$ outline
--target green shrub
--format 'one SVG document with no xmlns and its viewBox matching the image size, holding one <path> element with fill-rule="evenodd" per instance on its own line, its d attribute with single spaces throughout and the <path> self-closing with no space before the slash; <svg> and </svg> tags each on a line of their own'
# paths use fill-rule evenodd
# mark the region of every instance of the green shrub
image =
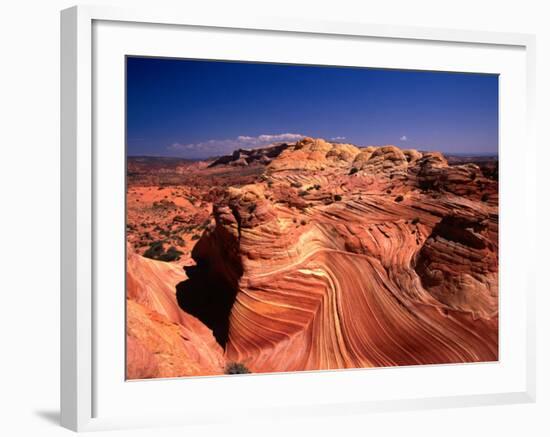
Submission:
<svg viewBox="0 0 550 437">
<path fill-rule="evenodd" d="M 182 253 L 173 246 L 171 246 L 164 254 L 160 255 L 158 259 L 161 261 L 164 261 L 169 262 L 179 260 Z"/>
<path fill-rule="evenodd" d="M 359 171 L 358 168 L 352 167 L 350 170 L 349 175 L 351 175 L 357 173 Z"/>
<path fill-rule="evenodd" d="M 395 199 L 396 202 L 400 202 L 404 200 L 404 197 L 402 195 L 398 195 Z"/>
<path fill-rule="evenodd" d="M 342 196 L 338 194 L 334 195 L 334 200 L 336 201 L 340 201 L 342 200 Z"/>
<path fill-rule="evenodd" d="M 152 243 L 151 242 L 150 246 L 144 254 L 145 257 L 153 259 L 158 259 L 158 255 L 159 257 L 164 251 L 163 242 L 161 241 L 156 241 Z"/>
<path fill-rule="evenodd" d="M 229 362 L 225 367 L 225 374 L 231 375 L 232 374 L 247 374 L 251 373 L 250 371 L 244 364 L 235 362 Z"/>
<path fill-rule="evenodd" d="M 171 246 L 166 252 L 164 249 L 164 245 L 162 241 L 156 241 L 151 243 L 148 249 L 144 252 L 144 257 L 156 260 L 164 261 L 169 262 L 178 260 L 182 254 L 182 252 L 178 251 L 175 247 Z"/>
</svg>

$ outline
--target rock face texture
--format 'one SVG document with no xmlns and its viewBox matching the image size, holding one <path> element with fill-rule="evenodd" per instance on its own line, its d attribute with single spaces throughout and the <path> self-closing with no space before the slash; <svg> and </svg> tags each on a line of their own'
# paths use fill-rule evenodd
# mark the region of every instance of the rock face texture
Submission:
<svg viewBox="0 0 550 437">
<path fill-rule="evenodd" d="M 225 361 L 222 348 L 215 340 L 211 331 L 199 320 L 181 310 L 176 302 L 175 285 L 186 278 L 181 270 L 168 263 L 146 259 L 134 253 L 129 248 L 127 260 L 127 324 L 126 328 L 127 340 L 127 365 L 126 378 L 131 379 L 207 375 L 223 373 Z"/>
<path fill-rule="evenodd" d="M 189 278 L 178 283 L 177 296 L 180 307 L 212 329 L 220 348 L 211 348 L 211 340 L 203 361 L 215 372 L 223 346 L 226 360 L 243 363 L 253 372 L 267 372 L 488 361 L 498 360 L 498 181 L 485 176 L 476 164 L 449 165 L 443 155 L 388 146 L 359 148 L 352 145 L 332 144 L 320 139 L 307 138 L 274 152 L 257 183 L 228 188 L 213 208 L 214 219 L 190 253 L 197 264 L 186 269 Z M 244 157 L 236 156 L 215 165 L 231 165 Z M 206 331 L 189 329 L 204 340 Z M 202 357 L 203 348 L 193 353 Z M 143 353 L 136 345 L 136 354 Z"/>
<path fill-rule="evenodd" d="M 132 176 L 128 196 L 127 322 L 127 375 L 128 379 L 223 374 L 229 367 L 254 372 L 272 372 L 491 361 L 498 360 L 498 162 L 452 157 L 451 165 L 442 153 L 400 149 L 392 145 L 361 147 L 305 137 L 296 143 L 251 150 L 242 150 L 208 163 L 138 162 L 131 168 Z M 154 244 L 178 248 L 177 258 L 145 259 Z"/>
<path fill-rule="evenodd" d="M 274 158 L 280 155 L 285 149 L 289 147 L 287 144 L 279 144 L 271 147 L 259 148 L 249 150 L 245 149 L 239 149 L 234 151 L 232 155 L 224 156 L 220 157 L 211 163 L 208 167 L 214 167 L 225 164 L 233 166 L 247 166 L 256 163 L 267 164 Z"/>
</svg>

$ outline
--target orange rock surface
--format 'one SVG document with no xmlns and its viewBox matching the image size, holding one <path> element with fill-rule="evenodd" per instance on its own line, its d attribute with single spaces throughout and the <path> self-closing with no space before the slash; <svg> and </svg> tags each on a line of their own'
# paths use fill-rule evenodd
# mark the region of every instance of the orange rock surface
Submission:
<svg viewBox="0 0 550 437">
<path fill-rule="evenodd" d="M 288 148 L 267 167 L 267 181 L 228 190 L 224 201 L 215 206 L 216 225 L 207 230 L 192 252 L 198 269 L 204 269 L 220 283 L 233 284 L 234 303 L 229 313 L 226 353 L 228 360 L 242 362 L 255 372 L 263 372 L 483 361 L 495 360 L 498 356 L 498 245 L 497 230 L 498 210 L 495 204 L 497 183 L 484 177 L 475 165 L 450 167 L 441 155 L 410 151 L 406 154 L 397 147 L 387 146 L 365 151 L 348 149 L 342 154 L 325 141 L 306 139 L 293 148 Z M 480 183 L 492 200 L 480 201 Z M 370 155 L 360 166 L 354 167 L 364 153 Z"/>
<path fill-rule="evenodd" d="M 246 168 L 250 175 L 260 169 L 252 183 L 233 183 L 209 198 L 213 217 L 192 249 L 183 271 L 176 264 L 150 260 L 130 253 L 128 263 L 128 373 L 137 377 L 176 376 L 221 373 L 226 362 L 239 362 L 254 372 L 268 372 L 488 361 L 498 360 L 498 184 L 493 167 L 489 172 L 472 163 L 450 165 L 441 153 L 406 150 L 391 146 L 361 148 L 347 144 L 333 144 L 320 139 L 305 138 L 297 143 L 221 158 L 202 171 L 225 175 Z"/>
<path fill-rule="evenodd" d="M 222 349 L 206 326 L 196 318 L 184 312 L 179 308 L 175 294 L 175 285 L 185 278 L 183 271 L 168 263 L 146 259 L 129 250 L 127 262 L 127 379 L 135 379 L 218 374 L 222 372 L 225 362 Z"/>
</svg>

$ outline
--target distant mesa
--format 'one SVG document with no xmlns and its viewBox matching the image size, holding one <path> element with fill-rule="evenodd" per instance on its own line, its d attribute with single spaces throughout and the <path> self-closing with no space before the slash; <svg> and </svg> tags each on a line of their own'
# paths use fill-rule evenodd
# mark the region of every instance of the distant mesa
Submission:
<svg viewBox="0 0 550 437">
<path fill-rule="evenodd" d="M 209 165 L 209 167 L 213 167 L 225 164 L 236 166 L 246 166 L 254 163 L 269 164 L 273 158 L 275 158 L 281 154 L 283 150 L 289 147 L 289 145 L 285 143 L 254 149 L 241 149 L 235 150 L 232 154 L 218 158 Z"/>
</svg>

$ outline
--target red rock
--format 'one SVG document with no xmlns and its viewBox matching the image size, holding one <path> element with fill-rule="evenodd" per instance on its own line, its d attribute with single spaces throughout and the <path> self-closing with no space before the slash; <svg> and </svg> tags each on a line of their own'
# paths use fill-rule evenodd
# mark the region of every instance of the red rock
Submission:
<svg viewBox="0 0 550 437">
<path fill-rule="evenodd" d="M 177 376 L 221 373 L 225 362 L 242 363 L 253 372 L 267 372 L 488 361 L 498 360 L 498 166 L 490 169 L 455 159 L 452 166 L 441 153 L 399 149 L 393 146 L 359 148 L 352 145 L 332 144 L 320 139 L 305 138 L 295 144 L 245 151 L 219 159 L 199 172 L 206 179 L 222 173 L 228 189 L 211 189 L 202 199 L 212 203 L 213 224 L 205 227 L 191 253 L 195 265 L 186 267 L 187 276 L 177 266 L 130 255 L 128 263 L 128 374 L 134 377 Z M 265 166 L 254 178 L 241 174 Z M 243 158 L 251 165 L 240 168 L 232 167 Z"/>
<path fill-rule="evenodd" d="M 244 364 L 254 372 L 289 371 L 340 368 L 487 361 L 498 359 L 498 267 L 497 208 L 479 200 L 479 193 L 466 193 L 464 187 L 476 188 L 475 180 L 481 178 L 493 193 L 497 191 L 497 184 L 483 177 L 475 165 L 449 167 L 444 157 L 437 153 L 404 152 L 393 146 L 385 146 L 344 159 L 347 164 L 345 172 L 338 159 L 327 159 L 333 148 L 325 142 L 306 138 L 294 148 L 288 148 L 269 164 L 276 182 L 270 187 L 264 183 L 231 190 L 224 204 L 217 206 L 216 229 L 203 235 L 194 258 L 207 261 L 217 275 L 234 284 L 235 300 L 228 315 L 226 359 Z M 290 193 L 305 189 L 301 199 L 306 206 L 301 208 L 289 201 Z M 348 175 L 349 167 L 362 160 L 361 173 Z M 310 162 L 322 163 L 326 168 L 322 176 Z M 227 256 L 232 258 L 239 271 L 228 270 Z M 300 180 L 301 188 L 293 188 L 292 182 Z M 317 184 L 321 188 L 307 190 Z"/>
<path fill-rule="evenodd" d="M 134 379 L 222 374 L 225 363 L 222 347 L 215 341 L 211 331 L 199 320 L 181 310 L 176 299 L 176 285 L 186 278 L 182 271 L 172 264 L 146 259 L 134 253 L 130 249 L 128 253 L 127 270 L 127 379 Z"/>
</svg>

